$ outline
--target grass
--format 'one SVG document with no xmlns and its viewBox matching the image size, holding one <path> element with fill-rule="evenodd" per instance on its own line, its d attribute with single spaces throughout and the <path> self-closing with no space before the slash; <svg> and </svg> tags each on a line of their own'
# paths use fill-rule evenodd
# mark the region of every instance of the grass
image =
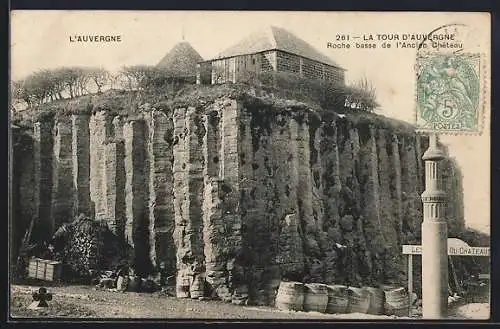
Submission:
<svg viewBox="0 0 500 329">
<path fill-rule="evenodd" d="M 282 93 L 271 88 L 253 86 L 248 84 L 224 84 L 220 85 L 185 85 L 176 91 L 157 89 L 139 91 L 109 90 L 102 93 L 82 96 L 72 99 L 59 100 L 44 104 L 35 108 L 29 108 L 24 111 L 14 113 L 12 117 L 13 123 L 23 126 L 30 126 L 37 120 L 43 121 L 75 114 L 90 114 L 100 111 L 106 111 L 113 115 L 121 115 L 125 117 L 136 117 L 142 112 L 157 109 L 170 113 L 176 108 L 182 108 L 193 107 L 201 111 L 220 99 L 234 99 L 242 102 L 248 108 L 259 108 L 268 111 L 292 111 L 311 115 L 319 120 L 338 119 L 340 114 L 356 126 L 370 124 L 382 129 L 390 129 L 396 132 L 406 134 L 414 134 L 414 127 L 410 124 L 374 113 L 342 107 L 330 108 L 322 108 L 312 100 L 299 97 L 293 100 L 290 92 Z"/>
</svg>

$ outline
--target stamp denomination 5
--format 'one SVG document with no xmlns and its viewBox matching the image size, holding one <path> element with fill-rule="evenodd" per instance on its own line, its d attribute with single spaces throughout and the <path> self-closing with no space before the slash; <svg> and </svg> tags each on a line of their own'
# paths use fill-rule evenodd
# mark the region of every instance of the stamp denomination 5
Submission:
<svg viewBox="0 0 500 329">
<path fill-rule="evenodd" d="M 445 132 L 479 132 L 480 96 L 480 56 L 476 54 L 429 54 L 417 56 L 417 127 L 422 130 Z"/>
</svg>

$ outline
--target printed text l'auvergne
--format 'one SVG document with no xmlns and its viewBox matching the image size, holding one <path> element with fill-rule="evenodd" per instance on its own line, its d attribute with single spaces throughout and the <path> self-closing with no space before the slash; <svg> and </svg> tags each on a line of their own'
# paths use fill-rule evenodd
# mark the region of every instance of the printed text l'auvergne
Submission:
<svg viewBox="0 0 500 329">
<path fill-rule="evenodd" d="M 103 43 L 122 42 L 122 36 L 120 35 L 70 35 L 69 38 L 69 42 L 74 43 L 74 42 L 81 43 Z"/>
</svg>

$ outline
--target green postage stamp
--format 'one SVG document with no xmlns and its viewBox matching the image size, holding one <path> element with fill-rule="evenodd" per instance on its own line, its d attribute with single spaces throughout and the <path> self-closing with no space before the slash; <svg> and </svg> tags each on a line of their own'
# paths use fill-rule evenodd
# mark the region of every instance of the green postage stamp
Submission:
<svg viewBox="0 0 500 329">
<path fill-rule="evenodd" d="M 477 54 L 453 54 L 422 54 L 417 57 L 417 98 L 416 125 L 418 130 L 430 132 L 451 133 L 480 133 L 481 127 L 482 98 L 481 89 L 481 56 Z"/>
</svg>

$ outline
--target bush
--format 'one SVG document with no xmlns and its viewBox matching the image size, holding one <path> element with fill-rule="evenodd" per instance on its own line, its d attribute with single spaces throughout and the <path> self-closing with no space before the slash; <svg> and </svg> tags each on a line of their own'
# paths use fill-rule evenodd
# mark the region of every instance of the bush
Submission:
<svg viewBox="0 0 500 329">
<path fill-rule="evenodd" d="M 375 99 L 375 90 L 367 80 L 365 79 L 353 86 L 349 86 L 331 81 L 306 78 L 302 77 L 295 73 L 270 71 L 257 74 L 247 74 L 247 78 L 244 83 L 262 88 L 266 88 L 284 98 L 315 104 L 324 109 L 329 108 L 342 108 L 346 107 L 371 112 L 375 110 L 379 105 Z"/>
</svg>

